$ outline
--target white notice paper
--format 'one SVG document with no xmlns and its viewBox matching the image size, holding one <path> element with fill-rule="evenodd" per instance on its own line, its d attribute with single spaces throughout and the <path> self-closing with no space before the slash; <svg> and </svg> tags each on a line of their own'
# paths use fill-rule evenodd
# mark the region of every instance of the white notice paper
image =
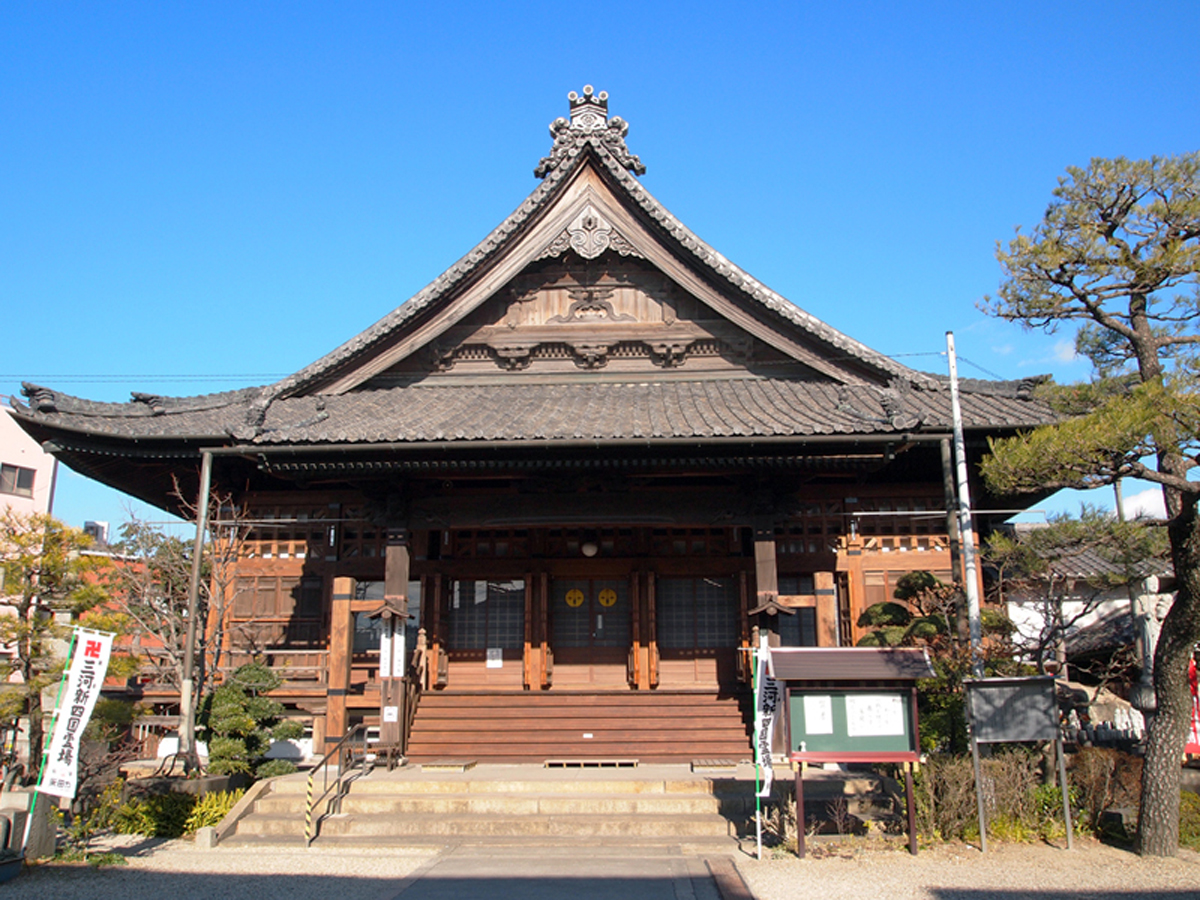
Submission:
<svg viewBox="0 0 1200 900">
<path fill-rule="evenodd" d="M 805 728 L 806 735 L 833 734 L 832 705 L 832 699 L 830 695 L 804 695 L 803 701 Z"/>
<path fill-rule="evenodd" d="M 502 668 L 503 664 L 503 650 L 500 648 L 487 648 L 487 655 L 486 668 Z"/>
<path fill-rule="evenodd" d="M 846 698 L 847 734 L 852 737 L 888 736 L 904 736 L 905 731 L 904 706 L 900 695 L 847 694 Z"/>
<path fill-rule="evenodd" d="M 382 718 L 383 722 L 398 722 L 398 706 L 385 706 L 382 710 Z"/>
<path fill-rule="evenodd" d="M 380 638 L 380 661 L 379 676 L 383 678 L 391 677 L 393 657 L 391 627 L 389 622 L 383 622 Z"/>
</svg>

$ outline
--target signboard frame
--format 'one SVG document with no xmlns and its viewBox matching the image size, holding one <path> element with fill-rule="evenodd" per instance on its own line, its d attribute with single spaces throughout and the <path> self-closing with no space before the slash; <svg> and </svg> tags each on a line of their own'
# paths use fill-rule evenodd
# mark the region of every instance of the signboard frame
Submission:
<svg viewBox="0 0 1200 900">
<path fill-rule="evenodd" d="M 831 681 L 816 682 L 786 681 L 786 699 L 789 757 L 795 766 L 795 792 L 798 821 L 802 821 L 804 805 L 803 780 L 804 766 L 809 763 L 905 763 L 905 800 L 910 854 L 917 855 L 913 768 L 920 755 L 917 695 L 915 681 L 888 680 L 855 682 Z M 872 735 L 850 734 L 853 715 L 847 700 L 868 697 L 894 699 L 901 705 L 902 734 Z M 808 717 L 804 713 L 806 698 L 825 698 L 830 700 L 830 731 L 812 735 L 807 731 Z M 806 853 L 804 826 L 797 827 L 797 853 L 802 859 Z M 817 737 L 820 749 L 808 750 L 809 737 Z M 848 749 L 852 746 L 862 747 L 865 741 L 869 749 Z"/>
<path fill-rule="evenodd" d="M 914 686 L 901 687 L 889 685 L 835 686 L 790 685 L 787 690 L 789 738 L 789 758 L 798 762 L 916 762 L 919 758 L 919 745 L 916 690 Z M 900 703 L 901 734 L 850 734 L 853 719 L 851 699 L 868 697 L 895 699 Z M 830 701 L 831 732 L 808 732 L 809 717 L 806 711 L 812 705 L 809 701 L 828 697 Z"/>
<path fill-rule="evenodd" d="M 1073 826 L 1070 811 L 1063 742 L 1058 717 L 1057 683 L 1054 675 L 964 679 L 965 701 L 970 730 L 979 823 L 981 852 L 987 851 L 987 823 L 982 787 L 982 770 L 979 751 L 979 744 L 1054 741 L 1057 756 L 1068 850 L 1073 849 Z"/>
</svg>

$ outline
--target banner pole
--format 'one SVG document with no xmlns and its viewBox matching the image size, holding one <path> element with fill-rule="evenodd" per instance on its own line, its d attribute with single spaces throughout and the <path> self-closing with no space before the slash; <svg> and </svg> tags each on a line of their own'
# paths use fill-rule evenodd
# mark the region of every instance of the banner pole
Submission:
<svg viewBox="0 0 1200 900">
<path fill-rule="evenodd" d="M 755 783 L 757 860 L 762 861 L 762 812 L 761 783 L 761 734 L 762 722 L 761 705 L 759 695 L 761 688 L 761 675 L 759 670 L 761 662 L 761 651 L 758 647 L 752 649 L 752 689 L 755 705 L 755 727 L 754 731 L 755 751 Z"/>
<path fill-rule="evenodd" d="M 73 628 L 57 693 L 50 728 L 44 730 L 42 751 L 38 775 L 30 801 L 21 847 L 23 853 L 28 842 L 40 788 L 45 773 L 47 756 L 60 713 L 62 696 L 67 681 L 70 666 L 80 629 L 77 626 Z"/>
</svg>

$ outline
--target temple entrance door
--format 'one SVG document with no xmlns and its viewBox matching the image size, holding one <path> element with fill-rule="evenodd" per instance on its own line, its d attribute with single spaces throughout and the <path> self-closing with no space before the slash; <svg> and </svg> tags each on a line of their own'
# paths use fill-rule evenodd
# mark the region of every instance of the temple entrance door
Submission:
<svg viewBox="0 0 1200 900">
<path fill-rule="evenodd" d="M 554 659 L 553 686 L 558 689 L 628 688 L 628 661 L 631 642 L 630 589 L 628 580 L 607 578 L 556 578 L 551 581 L 550 600 L 550 630 Z"/>
<path fill-rule="evenodd" d="M 663 688 L 712 688 L 734 684 L 737 680 L 738 615 L 738 587 L 735 577 L 663 577 L 655 581 L 656 630 L 658 653 L 658 687 Z"/>
</svg>

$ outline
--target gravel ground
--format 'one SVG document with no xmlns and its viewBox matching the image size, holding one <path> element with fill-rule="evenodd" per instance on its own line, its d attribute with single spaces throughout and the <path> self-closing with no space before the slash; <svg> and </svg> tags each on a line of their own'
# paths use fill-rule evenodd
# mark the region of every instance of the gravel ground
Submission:
<svg viewBox="0 0 1200 900">
<path fill-rule="evenodd" d="M 128 865 L 95 869 L 82 865 L 49 864 L 37 865 L 0 889 L 0 900 L 45 900 L 78 894 L 116 900 L 214 900 L 225 898 L 275 900 L 390 900 L 409 887 L 404 896 L 444 895 L 436 889 L 440 873 L 490 872 L 498 881 L 477 882 L 478 891 L 460 881 L 449 896 L 483 896 L 495 900 L 543 895 L 539 882 L 555 871 L 552 854 L 538 854 L 536 866 L 519 858 L 532 856 L 528 849 L 507 855 L 461 847 L 448 854 L 437 849 L 245 848 L 198 850 L 188 841 L 126 842 L 118 847 L 128 858 Z M 924 849 L 915 859 L 902 850 L 870 850 L 824 845 L 808 859 L 737 857 L 737 864 L 756 900 L 830 900 L 843 897 L 858 900 L 1011 900 L 1018 898 L 1109 898 L 1137 896 L 1139 900 L 1197 900 L 1200 896 L 1200 854 L 1184 851 L 1172 860 L 1144 860 L 1128 852 L 1081 840 L 1072 852 L 1044 846 L 993 845 L 986 855 L 964 845 Z M 639 870 L 636 860 L 579 870 L 579 854 L 563 858 L 563 875 L 620 879 Z M 666 859 L 646 858 L 641 868 L 647 875 L 661 870 Z M 590 894 L 578 884 L 563 896 Z M 414 883 L 406 878 L 415 874 L 425 880 Z"/>
<path fill-rule="evenodd" d="M 799 900 L 806 897 L 845 897 L 860 900 L 1012 900 L 1016 898 L 1116 898 L 1136 894 L 1139 900 L 1195 900 L 1200 897 L 1200 854 L 1181 849 L 1178 859 L 1146 860 L 1132 853 L 1088 841 L 1077 841 L 1072 852 L 1043 845 L 990 844 L 986 855 L 971 847 L 959 845 L 924 849 L 914 858 L 904 850 L 866 850 L 822 848 L 828 855 L 801 860 L 794 858 L 738 859 L 738 867 L 757 900 Z"/>
</svg>

